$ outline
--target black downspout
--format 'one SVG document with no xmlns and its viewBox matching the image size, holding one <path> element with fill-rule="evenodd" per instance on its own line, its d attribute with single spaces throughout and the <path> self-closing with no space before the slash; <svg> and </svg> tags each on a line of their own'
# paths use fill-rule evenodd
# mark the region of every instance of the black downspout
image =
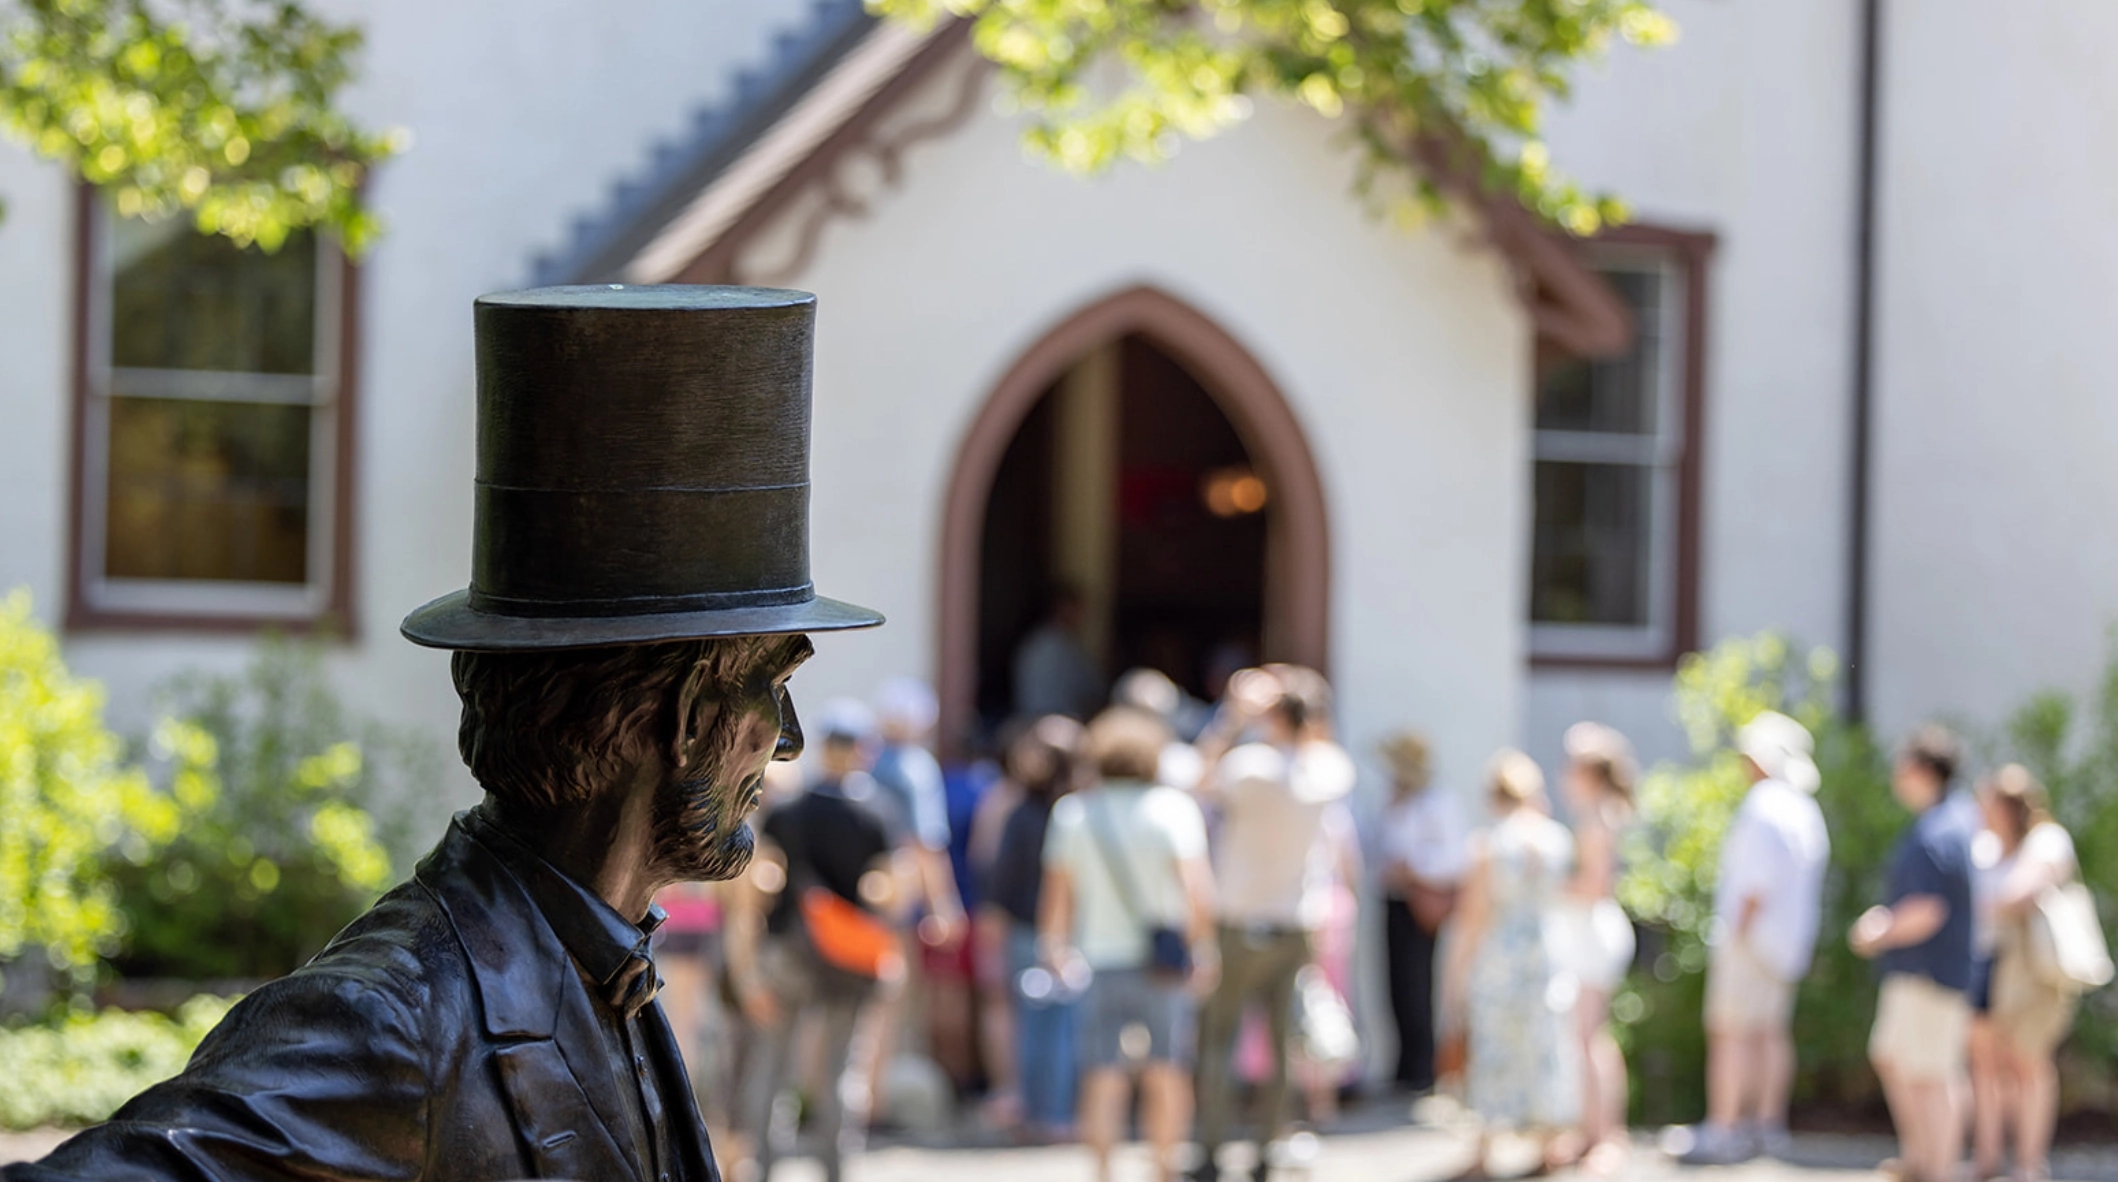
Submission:
<svg viewBox="0 0 2118 1182">
<path fill-rule="evenodd" d="M 1847 570 L 1845 708 L 1850 721 L 1865 721 L 1867 705 L 1866 659 L 1868 624 L 1869 538 L 1871 509 L 1870 468 L 1873 411 L 1876 244 L 1875 240 L 1878 106 L 1883 0 L 1862 0 L 1854 318 L 1854 342 Z"/>
</svg>

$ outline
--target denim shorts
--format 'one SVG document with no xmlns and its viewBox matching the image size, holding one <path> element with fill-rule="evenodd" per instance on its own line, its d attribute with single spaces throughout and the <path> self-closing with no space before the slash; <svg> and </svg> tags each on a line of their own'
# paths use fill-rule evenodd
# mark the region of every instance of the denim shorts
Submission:
<svg viewBox="0 0 2118 1182">
<path fill-rule="evenodd" d="M 1184 982 L 1157 978 L 1144 969 L 1105 969 L 1096 971 L 1085 998 L 1080 1015 L 1079 1046 L 1082 1065 L 1087 1068 L 1137 1065 L 1149 1062 L 1189 1067 L 1195 1058 L 1196 1022 L 1193 998 Z"/>
</svg>

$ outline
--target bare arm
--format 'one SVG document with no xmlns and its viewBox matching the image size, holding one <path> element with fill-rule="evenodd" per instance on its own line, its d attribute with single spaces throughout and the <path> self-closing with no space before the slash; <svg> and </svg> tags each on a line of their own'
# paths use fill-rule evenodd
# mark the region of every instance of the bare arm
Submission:
<svg viewBox="0 0 2118 1182">
<path fill-rule="evenodd" d="M 945 947 L 955 945 L 963 936 L 966 929 L 966 915 L 955 878 L 953 864 L 947 851 L 919 847 L 916 851 L 917 873 L 922 890 L 934 918 L 940 925 L 940 939 L 936 942 Z"/>
<path fill-rule="evenodd" d="M 1753 926 L 1757 916 L 1762 909 L 1762 897 L 1754 894 L 1743 897 L 1738 914 L 1736 936 L 1740 939 L 1745 939 Z"/>
<path fill-rule="evenodd" d="M 1365 868 L 1356 830 L 1349 826 L 1341 836 L 1338 845 L 1338 868 L 1344 885 L 1350 890 L 1358 892 Z"/>
<path fill-rule="evenodd" d="M 1906 896 L 1893 905 L 1874 907 L 1862 915 L 1849 935 L 1849 944 L 1858 956 L 1872 958 L 1886 951 L 1920 944 L 1933 937 L 1949 918 L 1949 905 L 1940 896 L 1928 894 Z"/>
<path fill-rule="evenodd" d="M 2038 898 L 2047 888 L 2065 883 L 2074 870 L 2070 860 L 2050 855 L 2038 857 L 2023 856 L 2001 884 L 1993 899 L 1993 907 L 1996 913 L 2005 918 L 2019 918 L 2029 912 Z"/>
<path fill-rule="evenodd" d="M 1569 892 L 1574 898 L 1590 901 L 1600 900 L 1612 893 L 1615 857 L 1615 840 L 1610 828 L 1597 819 L 1587 819 L 1580 827 L 1576 837 L 1578 856 L 1577 868 L 1569 885 Z"/>
<path fill-rule="evenodd" d="M 1037 928 L 1039 957 L 1048 964 L 1059 964 L 1071 950 L 1074 906 L 1073 887 L 1070 873 L 1065 869 L 1053 867 L 1044 872 L 1039 905 Z"/>
<path fill-rule="evenodd" d="M 1490 871 L 1488 858 L 1481 842 L 1474 846 L 1460 889 L 1456 910 L 1452 918 L 1453 935 L 1450 943 L 1447 970 L 1444 975 L 1444 995 L 1453 1025 L 1462 1021 L 1462 1009 L 1468 997 L 1470 973 L 1476 954 L 1490 921 Z"/>
<path fill-rule="evenodd" d="M 898 846 L 871 863 L 859 881 L 859 892 L 863 902 L 878 913 L 896 921 L 905 919 L 923 894 L 922 850 L 912 846 Z"/>
<path fill-rule="evenodd" d="M 1187 903 L 1188 934 L 1194 945 L 1205 943 L 1214 932 L 1214 884 L 1209 862 L 1203 857 L 1190 857 L 1179 860 L 1179 872 Z"/>
<path fill-rule="evenodd" d="M 1258 719 L 1278 693 L 1278 681 L 1262 669 L 1245 669 L 1231 677 L 1224 701 L 1193 745 L 1201 760 L 1201 773 L 1196 791 L 1203 795 L 1210 795 L 1218 791 L 1217 766 L 1241 737 L 1246 728 Z"/>
</svg>

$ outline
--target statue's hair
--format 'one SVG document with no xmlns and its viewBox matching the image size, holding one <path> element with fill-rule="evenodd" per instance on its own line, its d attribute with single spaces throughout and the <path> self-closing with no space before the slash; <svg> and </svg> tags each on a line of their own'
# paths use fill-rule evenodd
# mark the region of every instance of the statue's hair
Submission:
<svg viewBox="0 0 2118 1182">
<path fill-rule="evenodd" d="M 788 639 L 776 636 L 747 636 L 546 652 L 456 652 L 452 659 L 452 678 L 463 705 L 458 737 L 459 752 L 482 789 L 507 802 L 543 809 L 584 802 L 662 749 L 672 755 L 704 740 L 717 704 L 767 655 Z"/>
</svg>

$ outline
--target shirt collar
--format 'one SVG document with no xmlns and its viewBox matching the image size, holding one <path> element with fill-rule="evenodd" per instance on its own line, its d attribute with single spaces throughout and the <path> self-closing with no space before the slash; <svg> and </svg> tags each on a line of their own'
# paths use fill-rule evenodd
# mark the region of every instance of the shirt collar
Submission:
<svg viewBox="0 0 2118 1182">
<path fill-rule="evenodd" d="M 649 947 L 652 935 L 667 918 L 661 906 L 651 903 L 644 919 L 638 925 L 627 920 L 608 903 L 543 858 L 501 825 L 482 804 L 464 816 L 474 836 L 494 851 L 522 885 L 541 915 L 585 974 L 594 982 L 604 1001 L 628 1019 L 652 1000 L 661 983 L 652 963 Z"/>
</svg>

